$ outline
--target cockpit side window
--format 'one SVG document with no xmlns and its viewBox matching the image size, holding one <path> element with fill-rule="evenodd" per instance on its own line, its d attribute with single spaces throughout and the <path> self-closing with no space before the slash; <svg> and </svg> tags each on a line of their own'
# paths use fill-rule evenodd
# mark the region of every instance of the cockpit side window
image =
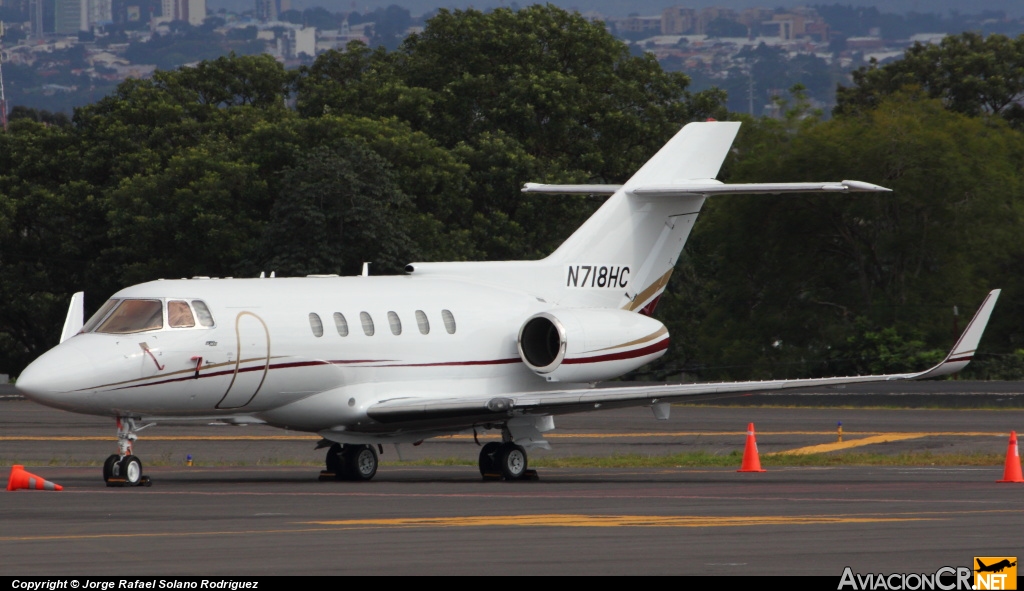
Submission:
<svg viewBox="0 0 1024 591">
<path fill-rule="evenodd" d="M 200 324 L 205 327 L 214 327 L 214 320 L 210 311 L 206 304 L 202 301 L 198 300 L 192 300 L 192 304 Z"/>
<path fill-rule="evenodd" d="M 103 321 L 113 308 L 116 305 L 121 301 L 117 299 L 108 299 L 97 311 L 83 326 L 81 330 L 82 333 L 87 333 L 92 332 L 101 321 Z"/>
<path fill-rule="evenodd" d="M 168 302 L 168 323 L 171 328 L 190 328 L 195 326 L 195 321 L 191 309 L 186 301 L 172 300 Z"/>
<path fill-rule="evenodd" d="M 129 299 L 121 302 L 96 330 L 95 332 L 113 334 L 126 334 L 161 329 L 163 325 L 163 306 L 161 300 Z"/>
</svg>

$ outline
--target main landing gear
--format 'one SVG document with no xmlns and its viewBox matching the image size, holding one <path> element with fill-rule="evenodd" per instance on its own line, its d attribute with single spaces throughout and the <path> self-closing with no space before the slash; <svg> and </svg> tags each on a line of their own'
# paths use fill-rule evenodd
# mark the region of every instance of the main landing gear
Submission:
<svg viewBox="0 0 1024 591">
<path fill-rule="evenodd" d="M 118 417 L 117 421 L 119 453 L 110 455 L 104 462 L 103 471 L 103 477 L 108 487 L 151 486 L 151 481 L 149 477 L 142 474 L 143 469 L 141 460 L 132 454 L 133 444 L 137 439 L 135 432 L 142 429 L 136 428 L 134 419 L 126 417 Z"/>
<path fill-rule="evenodd" d="M 514 480 L 533 479 L 537 478 L 536 470 L 528 470 L 528 459 L 526 451 L 523 447 L 514 443 L 507 428 L 502 428 L 503 442 L 489 442 L 481 448 L 479 459 L 479 469 L 484 480 Z"/>
<path fill-rule="evenodd" d="M 375 476 L 379 464 L 377 451 L 373 446 L 362 444 L 358 445 L 333 443 L 329 448 L 326 457 L 326 468 L 320 475 L 320 480 L 336 480 L 369 481 Z"/>
</svg>

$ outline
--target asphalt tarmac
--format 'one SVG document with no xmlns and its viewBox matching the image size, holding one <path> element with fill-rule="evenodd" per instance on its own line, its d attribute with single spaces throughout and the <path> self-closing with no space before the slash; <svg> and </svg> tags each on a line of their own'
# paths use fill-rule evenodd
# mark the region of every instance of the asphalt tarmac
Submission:
<svg viewBox="0 0 1024 591">
<path fill-rule="evenodd" d="M 312 451 L 317 437 L 262 427 L 155 426 L 142 432 L 136 449 L 153 481 L 152 488 L 106 489 L 97 463 L 115 450 L 113 420 L 62 413 L 0 392 L 0 466 L 23 463 L 29 471 L 66 487 L 61 492 L 15 491 L 0 496 L 0 575 L 51 575 L 490 574 L 696 574 L 719 575 L 809 574 L 839 577 L 847 565 L 856 573 L 933 573 L 942 566 L 971 566 L 974 556 L 1019 555 L 1024 484 L 1001 484 L 1002 467 L 771 468 L 760 474 L 738 473 L 734 469 L 541 468 L 536 482 L 482 482 L 475 466 L 422 466 L 399 462 L 394 448 L 385 448 L 384 464 L 371 483 L 316 481 L 323 451 Z M 700 450 L 724 454 L 743 449 L 747 422 L 756 422 L 760 454 L 837 445 L 836 422 L 843 422 L 843 444 L 828 453 L 927 451 L 934 453 L 1005 453 L 1009 430 L 1024 431 L 1024 410 L 963 409 L 973 402 L 946 409 L 736 407 L 674 407 L 669 421 L 655 421 L 648 408 L 557 417 L 551 451 L 531 451 L 531 461 L 563 455 L 662 454 Z M 470 435 L 403 447 L 402 457 L 476 459 L 477 448 Z M 928 387 L 945 400 L 968 397 L 1018 398 L 1017 385 L 934 382 Z M 867 396 L 871 407 L 890 406 L 905 388 L 893 386 L 889 390 L 845 394 Z M 185 466 L 187 453 L 193 454 L 196 466 Z"/>
</svg>

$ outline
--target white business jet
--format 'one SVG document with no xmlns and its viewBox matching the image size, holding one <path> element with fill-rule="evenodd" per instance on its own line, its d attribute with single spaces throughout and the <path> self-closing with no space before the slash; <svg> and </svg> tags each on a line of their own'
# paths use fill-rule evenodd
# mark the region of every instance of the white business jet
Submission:
<svg viewBox="0 0 1024 591">
<path fill-rule="evenodd" d="M 413 263 L 400 275 L 341 277 L 161 280 L 121 289 L 84 323 L 81 293 L 74 296 L 59 345 L 32 363 L 17 380 L 17 388 L 29 398 L 51 407 L 116 418 L 119 452 L 107 458 L 102 473 L 110 486 L 149 484 L 133 446 L 140 428 L 171 419 L 263 424 L 320 434 L 328 450 L 323 477 L 368 481 L 375 475 L 383 443 L 413 443 L 444 434 L 498 429 L 503 439 L 483 445 L 478 461 L 483 476 L 518 480 L 528 473 L 526 448 L 548 447 L 543 434 L 554 428 L 554 415 L 632 406 L 649 406 L 657 419 L 668 419 L 671 402 L 691 397 L 890 380 L 912 380 L 946 375 L 965 367 L 973 355 L 999 293 L 991 292 L 949 355 L 937 366 L 919 373 L 794 380 L 594 388 L 595 383 L 619 376 L 661 357 L 670 343 L 666 327 L 651 316 L 706 197 L 728 193 L 877 192 L 889 189 L 858 181 L 727 185 L 714 180 L 741 124 L 710 121 L 686 125 L 624 185 L 526 185 L 523 192 L 611 194 L 601 208 L 547 258 L 537 261 Z"/>
</svg>

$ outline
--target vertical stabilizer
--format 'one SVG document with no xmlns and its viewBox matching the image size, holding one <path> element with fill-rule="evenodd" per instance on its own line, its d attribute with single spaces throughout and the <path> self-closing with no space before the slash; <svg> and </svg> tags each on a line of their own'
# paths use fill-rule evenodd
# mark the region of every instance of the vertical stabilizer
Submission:
<svg viewBox="0 0 1024 591">
<path fill-rule="evenodd" d="M 684 184 L 688 181 L 715 179 L 728 153 L 740 127 L 740 122 L 709 122 L 687 124 L 654 156 L 635 173 L 623 187 L 627 191 L 644 185 Z"/>
<path fill-rule="evenodd" d="M 701 192 L 689 193 L 682 191 L 671 195 L 634 193 L 637 189 L 668 186 L 678 189 L 688 184 L 698 185 L 706 191 L 709 185 L 721 185 L 715 179 L 739 129 L 739 122 L 701 122 L 686 125 L 622 186 L 573 186 L 569 192 L 614 191 L 607 201 L 551 255 L 540 261 L 413 263 L 406 268 L 408 273 L 471 277 L 474 281 L 525 291 L 552 304 L 590 308 L 617 308 L 650 314 L 665 287 L 706 196 Z"/>
<path fill-rule="evenodd" d="M 741 125 L 737 122 L 701 122 L 686 125 L 588 220 L 544 262 L 561 267 L 563 293 L 557 299 L 561 304 L 591 307 L 614 307 L 650 313 L 662 293 L 705 199 L 703 195 L 687 195 L 675 197 L 641 197 L 630 192 L 637 188 L 655 185 L 678 185 L 694 182 L 706 183 L 716 177 Z"/>
</svg>

